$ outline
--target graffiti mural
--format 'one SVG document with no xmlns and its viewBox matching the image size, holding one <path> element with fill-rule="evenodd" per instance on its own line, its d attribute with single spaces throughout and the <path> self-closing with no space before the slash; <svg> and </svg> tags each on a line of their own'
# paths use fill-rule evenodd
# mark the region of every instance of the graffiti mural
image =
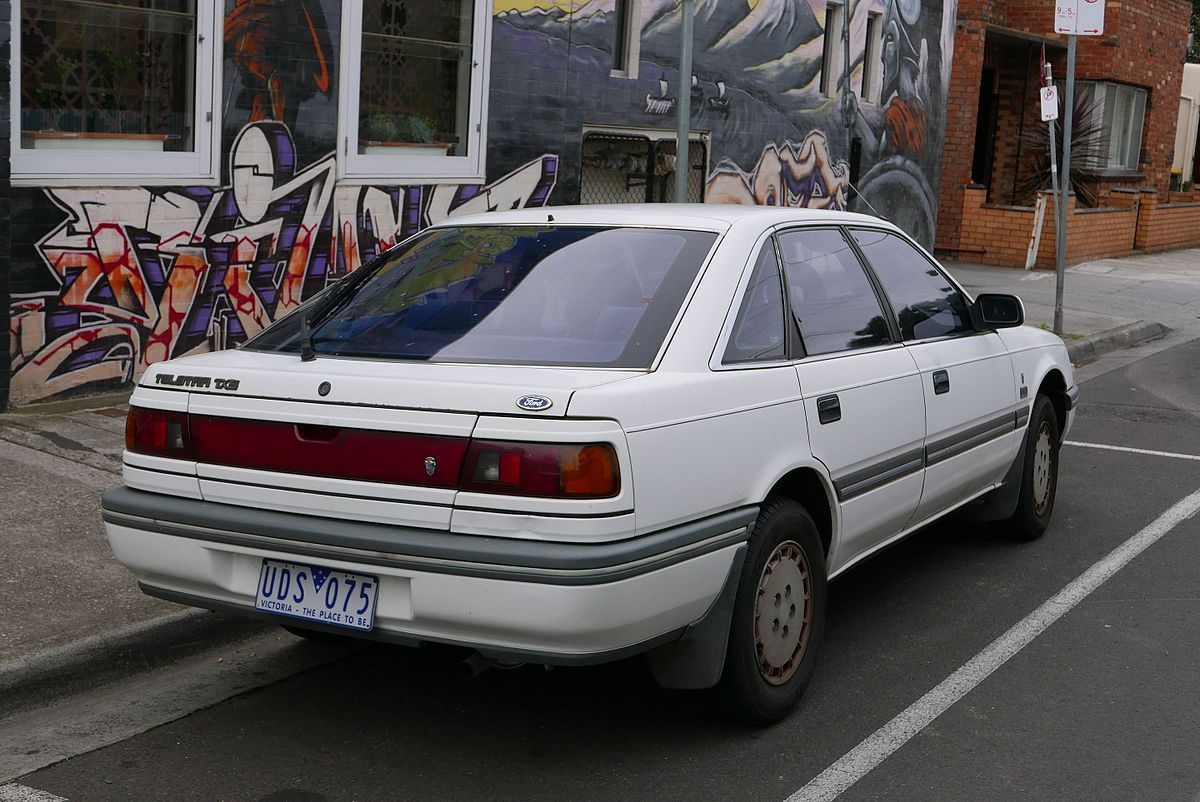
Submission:
<svg viewBox="0 0 1200 802">
<path fill-rule="evenodd" d="M 614 0 L 496 0 L 495 39 L 509 51 L 529 53 L 529 58 L 563 65 L 560 73 L 546 73 L 546 80 L 562 82 L 561 72 L 567 73 L 567 116 L 585 125 L 670 128 L 677 92 L 692 88 L 692 129 L 709 133 L 712 142 L 706 199 L 710 201 L 857 209 L 890 218 L 928 245 L 933 239 L 941 143 L 946 119 L 946 100 L 957 6 L 956 0 L 853 0 L 833 5 L 823 0 L 693 0 L 695 25 L 693 74 L 683 80 L 676 68 L 682 13 L 678 0 L 643 0 L 640 57 L 635 84 L 609 75 L 617 15 Z M 843 57 L 842 16 L 848 16 L 849 60 Z M 493 75 L 493 90 L 508 91 L 506 75 Z M 526 92 L 538 76 L 519 75 Z"/>
<path fill-rule="evenodd" d="M 333 88 L 330 65 L 334 57 L 331 42 L 331 31 L 320 3 L 312 0 L 292 0 L 282 3 L 277 0 L 236 0 L 224 20 L 224 38 L 226 50 L 241 79 L 243 90 L 238 102 L 240 108 L 249 109 L 251 122 L 278 120 L 294 129 L 300 104 L 319 93 L 330 95 Z"/>
<path fill-rule="evenodd" d="M 335 186 L 336 164 L 333 155 L 299 170 L 289 128 L 278 121 L 248 124 L 236 138 L 229 157 L 230 183 L 225 187 L 45 189 L 65 218 L 35 245 L 39 257 L 60 286 L 52 292 L 12 297 L 10 312 L 14 400 L 23 404 L 87 385 L 129 383 L 152 362 L 241 343 L 327 285 L 423 227 L 455 214 L 545 205 L 555 184 L 558 158 L 546 154 L 486 186 Z"/>
<path fill-rule="evenodd" d="M 825 135 L 815 131 L 799 143 L 767 144 L 753 172 L 745 173 L 730 162 L 723 163 L 709 176 L 706 199 L 710 202 L 845 210 L 849 188 L 849 166 L 845 161 L 835 162 L 831 159 Z"/>
</svg>

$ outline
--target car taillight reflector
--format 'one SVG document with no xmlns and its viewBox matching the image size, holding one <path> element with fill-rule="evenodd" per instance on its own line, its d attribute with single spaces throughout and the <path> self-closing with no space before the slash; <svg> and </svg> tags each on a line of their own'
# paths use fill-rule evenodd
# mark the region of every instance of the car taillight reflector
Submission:
<svg viewBox="0 0 1200 802">
<path fill-rule="evenodd" d="M 131 407 L 127 417 L 125 435 L 126 448 L 130 451 L 143 454 L 179 459 L 192 460 L 194 456 L 186 413 L 136 407 Z"/>
<path fill-rule="evenodd" d="M 467 457 L 461 488 L 466 491 L 552 498 L 608 498 L 618 494 L 620 487 L 620 474 L 615 450 L 608 444 L 544 444 L 489 441 L 472 441 Z"/>
<path fill-rule="evenodd" d="M 467 443 L 466 438 L 251 420 L 211 416 L 191 415 L 191 429 L 197 460 L 202 463 L 306 475 L 411 485 L 452 488 L 457 487 Z"/>
</svg>

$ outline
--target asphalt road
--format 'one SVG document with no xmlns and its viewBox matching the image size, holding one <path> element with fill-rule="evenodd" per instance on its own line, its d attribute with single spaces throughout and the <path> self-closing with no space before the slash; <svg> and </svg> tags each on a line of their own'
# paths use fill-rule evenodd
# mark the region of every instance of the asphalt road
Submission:
<svg viewBox="0 0 1200 802">
<path fill-rule="evenodd" d="M 703 694 L 658 691 L 639 660 L 594 669 L 492 671 L 465 685 L 451 677 L 451 654 L 371 647 L 18 780 L 23 786 L 68 799 L 372 800 L 377 799 L 751 799 L 820 798 L 820 790 L 845 788 L 846 800 L 1200 800 L 1200 517 L 1159 519 L 1184 499 L 1200 504 L 1200 340 L 1153 354 L 1083 383 L 1083 406 L 1070 442 L 1193 456 L 1193 458 L 1069 445 L 1063 451 L 1058 505 L 1048 534 L 1036 543 L 1014 543 L 997 530 L 956 520 L 931 528 L 858 567 L 831 585 L 827 636 L 815 678 L 798 712 L 779 726 L 753 731 L 718 719 Z M 1006 661 L 977 660 L 991 645 L 1011 643 L 1014 630 L 1029 641 Z M 1133 558 L 1113 572 L 1107 556 L 1124 543 Z M 1045 603 L 1080 580 L 1084 589 L 1062 605 Z M 903 728 L 926 711 L 926 726 Z"/>
</svg>

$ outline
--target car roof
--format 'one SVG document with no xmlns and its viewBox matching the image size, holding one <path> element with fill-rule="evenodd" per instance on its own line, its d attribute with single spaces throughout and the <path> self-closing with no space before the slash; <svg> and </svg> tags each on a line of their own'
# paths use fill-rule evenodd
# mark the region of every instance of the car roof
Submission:
<svg viewBox="0 0 1200 802">
<path fill-rule="evenodd" d="M 601 225 L 678 228 L 724 231 L 739 223 L 749 223 L 765 229 L 790 223 L 857 224 L 883 225 L 894 230 L 893 224 L 872 216 L 840 211 L 731 204 L 673 204 L 641 203 L 633 204 L 551 206 L 450 217 L 440 222 L 436 226 L 544 224 L 550 222 L 562 225 Z"/>
</svg>

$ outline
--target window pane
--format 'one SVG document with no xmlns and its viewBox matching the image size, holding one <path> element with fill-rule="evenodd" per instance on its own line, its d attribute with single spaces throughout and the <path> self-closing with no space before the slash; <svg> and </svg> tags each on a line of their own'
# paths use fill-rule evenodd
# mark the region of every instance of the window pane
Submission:
<svg viewBox="0 0 1200 802">
<path fill-rule="evenodd" d="M 933 338 L 972 331 L 963 298 L 946 277 L 918 250 L 900 237 L 882 231 L 854 230 L 853 235 L 875 271 L 897 315 L 904 340 Z"/>
<path fill-rule="evenodd" d="M 474 0 L 364 0 L 363 7 L 359 110 L 359 153 L 404 156 L 468 156 L 470 89 L 473 59 Z"/>
<path fill-rule="evenodd" d="M 311 329 L 312 343 L 319 354 L 407 360 L 572 366 L 646 368 L 657 353 L 717 235 L 711 233 L 671 230 L 534 226 L 473 226 L 432 230 L 387 256 L 363 281 L 347 302 Z M 299 315 L 292 315 L 266 330 L 246 347 L 264 350 L 298 351 Z"/>
<path fill-rule="evenodd" d="M 43 149 L 98 149 L 140 151 L 194 151 L 196 6 L 194 0 L 25 0 L 21 4 L 21 147 Z"/>
<path fill-rule="evenodd" d="M 725 362 L 738 362 L 778 360 L 786 357 L 784 303 L 778 261 L 773 243 L 769 242 L 764 247 L 755 267 L 740 308 L 725 354 Z"/>
<path fill-rule="evenodd" d="M 854 252 L 839 231 L 832 229 L 815 229 L 786 233 L 779 238 L 784 261 L 784 270 L 793 311 L 798 321 L 807 354 L 817 354 L 882 345 L 891 341 L 887 322 L 875 292 Z"/>
<path fill-rule="evenodd" d="M 630 19 L 629 8 L 630 0 L 615 0 L 615 6 L 612 14 L 613 28 L 612 69 L 617 70 L 624 70 L 628 69 L 627 54 L 629 37 Z"/>
</svg>

